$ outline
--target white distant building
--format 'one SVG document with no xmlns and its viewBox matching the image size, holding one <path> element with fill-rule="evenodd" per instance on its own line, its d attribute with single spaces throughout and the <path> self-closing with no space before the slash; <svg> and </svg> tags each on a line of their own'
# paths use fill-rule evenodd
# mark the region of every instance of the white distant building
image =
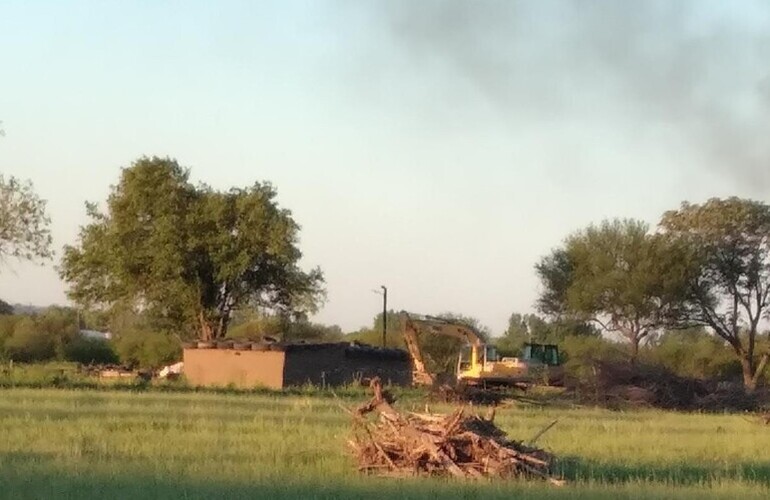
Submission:
<svg viewBox="0 0 770 500">
<path fill-rule="evenodd" d="M 112 339 L 113 336 L 111 332 L 103 332 L 92 330 L 80 330 L 80 335 L 85 338 L 91 339 L 108 340 Z"/>
<path fill-rule="evenodd" d="M 183 362 L 179 362 L 174 364 L 166 366 L 158 373 L 158 378 L 175 378 L 183 373 L 184 364 Z"/>
</svg>

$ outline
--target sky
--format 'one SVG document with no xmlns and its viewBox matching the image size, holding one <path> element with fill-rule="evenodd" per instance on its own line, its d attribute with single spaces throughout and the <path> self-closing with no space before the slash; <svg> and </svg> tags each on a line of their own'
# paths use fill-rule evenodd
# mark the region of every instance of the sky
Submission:
<svg viewBox="0 0 770 500">
<path fill-rule="evenodd" d="M 390 308 L 430 314 L 452 311 L 477 318 L 495 333 L 502 333 L 512 312 L 531 313 L 540 288 L 532 266 L 572 232 L 606 218 L 633 217 L 655 225 L 663 212 L 681 204 L 734 195 L 768 201 L 770 182 L 770 4 L 764 1 L 458 1 L 134 1 L 4 1 L 0 5 L 0 119 L 6 136 L 0 138 L 0 173 L 33 181 L 37 193 L 47 201 L 57 258 L 43 266 L 7 260 L 0 269 L 0 297 L 8 302 L 39 305 L 67 304 L 66 287 L 55 270 L 63 245 L 76 243 L 79 227 L 86 223 L 84 202 L 105 200 L 121 169 L 143 155 L 171 156 L 191 169 L 191 178 L 222 189 L 270 180 L 277 188 L 279 204 L 291 210 L 301 227 L 302 265 L 324 270 L 329 297 L 315 319 L 351 330 L 370 324 L 383 305 L 375 290 L 387 285 Z"/>
</svg>

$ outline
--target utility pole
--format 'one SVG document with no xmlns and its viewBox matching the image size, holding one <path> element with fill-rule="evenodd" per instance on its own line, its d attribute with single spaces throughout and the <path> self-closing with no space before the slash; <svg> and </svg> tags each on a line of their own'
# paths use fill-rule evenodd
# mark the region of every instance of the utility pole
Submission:
<svg viewBox="0 0 770 500">
<path fill-rule="evenodd" d="M 382 344 L 382 348 L 386 347 L 387 322 L 387 287 L 383 285 L 380 286 L 383 290 L 383 321 Z"/>
</svg>

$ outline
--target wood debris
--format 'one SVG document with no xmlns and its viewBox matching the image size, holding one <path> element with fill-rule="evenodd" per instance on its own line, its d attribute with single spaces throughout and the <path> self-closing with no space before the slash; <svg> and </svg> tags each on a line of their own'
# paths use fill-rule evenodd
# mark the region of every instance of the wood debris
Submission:
<svg viewBox="0 0 770 500">
<path fill-rule="evenodd" d="M 651 407 L 676 410 L 712 412 L 737 411 L 757 411 L 764 405 L 770 395 L 763 391 L 746 392 L 740 384 L 730 384 L 681 376 L 661 365 L 649 364 L 638 362 L 634 364 L 623 361 L 611 360 L 598 360 L 593 362 L 592 370 L 593 376 L 589 376 L 568 380 L 566 385 L 585 403 L 596 404 L 613 408 L 636 407 Z"/>
<path fill-rule="evenodd" d="M 500 405 L 508 396 L 504 391 L 488 389 L 470 386 L 451 386 L 446 384 L 442 384 L 434 388 L 429 395 L 430 399 L 446 403 L 479 405 L 490 406 Z"/>
<path fill-rule="evenodd" d="M 551 476 L 550 466 L 553 457 L 545 451 L 518 441 L 509 440 L 504 432 L 494 424 L 494 409 L 486 418 L 467 414 L 462 407 L 447 415 L 424 413 L 400 413 L 391 406 L 392 397 L 382 389 L 379 379 L 373 379 L 371 385 L 374 392 L 374 398 L 354 412 L 355 432 L 349 444 L 357 459 L 361 471 L 390 476 L 433 475 L 467 478 L 495 477 L 510 478 L 539 478 L 561 486 L 565 482 Z M 373 422 L 363 416 L 376 411 L 378 418 Z"/>
</svg>

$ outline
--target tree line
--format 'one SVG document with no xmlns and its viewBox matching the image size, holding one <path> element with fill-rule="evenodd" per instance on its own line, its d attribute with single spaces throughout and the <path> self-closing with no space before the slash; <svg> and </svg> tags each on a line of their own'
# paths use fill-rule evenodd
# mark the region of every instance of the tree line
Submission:
<svg viewBox="0 0 770 500">
<path fill-rule="evenodd" d="M 190 182 L 189 171 L 170 158 L 143 157 L 122 170 L 105 203 L 86 203 L 89 222 L 81 228 L 76 243 L 65 246 L 58 271 L 68 287 L 68 296 L 80 310 L 93 315 L 141 352 L 149 344 L 195 339 L 214 340 L 230 337 L 253 337 L 271 332 L 298 339 L 368 338 L 370 328 L 346 335 L 337 327 L 315 324 L 307 320 L 325 300 L 324 276 L 320 268 L 300 268 L 299 227 L 289 210 L 279 205 L 275 188 L 269 182 L 257 182 L 247 187 L 222 190 Z M 561 339 L 596 338 L 601 334 L 626 340 L 632 363 L 648 348 L 666 339 L 726 345 L 739 368 L 745 388 L 753 389 L 761 380 L 768 361 L 767 336 L 762 333 L 770 301 L 770 207 L 763 202 L 732 197 L 695 204 L 687 202 L 663 214 L 656 228 L 632 219 L 606 220 L 573 233 L 534 266 L 542 287 L 536 304 L 538 315 L 514 315 L 505 335 L 496 341 L 501 351 L 515 352 L 525 331 L 527 338 Z M 0 176 L 0 256 L 34 260 L 52 258 L 45 202 L 36 196 L 30 184 Z M 428 350 L 436 369 L 449 365 L 450 342 L 444 339 Z"/>
<path fill-rule="evenodd" d="M 119 364 L 139 368 L 157 368 L 180 359 L 184 338 L 180 335 L 159 330 L 153 318 L 132 310 L 92 311 L 77 310 L 71 307 L 52 306 L 31 311 L 14 311 L 13 307 L 0 300 L 0 360 L 23 362 L 71 361 L 83 364 Z M 265 337 L 294 341 L 341 341 L 346 336 L 339 327 L 319 324 L 304 320 L 285 321 L 281 316 L 251 312 L 235 314 L 226 339 L 246 339 L 259 340 Z M 91 332 L 110 333 L 110 339 L 88 336 Z"/>
<path fill-rule="evenodd" d="M 593 323 L 606 332 L 621 336 L 629 343 L 632 362 L 637 358 L 640 345 L 651 336 L 668 330 L 705 329 L 726 343 L 740 365 L 744 388 L 754 389 L 760 380 L 770 356 L 761 327 L 768 318 L 770 292 L 770 206 L 761 202 L 733 197 L 725 199 L 713 198 L 701 204 L 683 203 L 678 209 L 665 212 L 655 230 L 651 231 L 647 224 L 634 220 L 609 220 L 576 232 L 534 266 L 543 287 L 537 305 L 540 312 L 556 320 L 567 319 Z"/>
</svg>

